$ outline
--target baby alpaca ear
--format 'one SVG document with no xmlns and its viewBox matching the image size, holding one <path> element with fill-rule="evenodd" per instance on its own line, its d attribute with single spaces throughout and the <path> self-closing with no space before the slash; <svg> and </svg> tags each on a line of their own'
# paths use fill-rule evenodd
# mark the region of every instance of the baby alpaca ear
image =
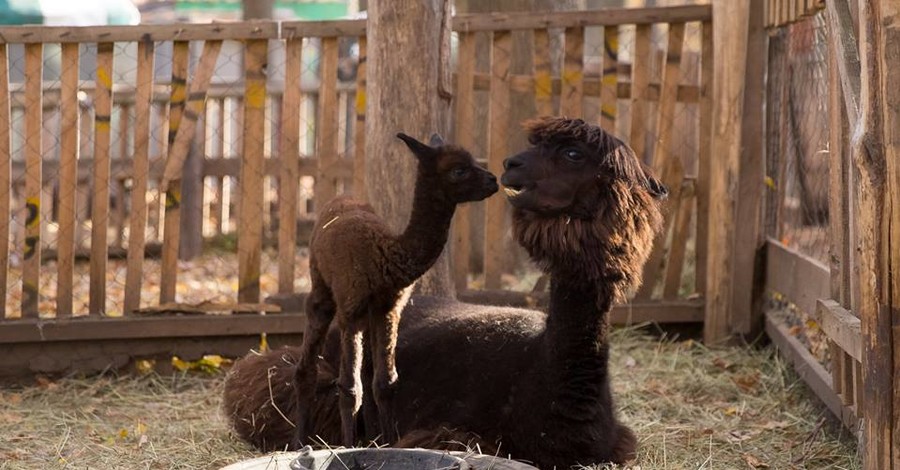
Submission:
<svg viewBox="0 0 900 470">
<path fill-rule="evenodd" d="M 430 138 L 429 142 L 429 146 L 436 148 L 444 145 L 444 141 L 442 137 L 437 133 L 434 133 Z"/>
<path fill-rule="evenodd" d="M 429 158 L 433 158 L 435 153 L 434 149 L 410 136 L 403 133 L 398 133 L 397 137 L 404 141 L 408 147 L 417 158 L 418 159 Z"/>
</svg>

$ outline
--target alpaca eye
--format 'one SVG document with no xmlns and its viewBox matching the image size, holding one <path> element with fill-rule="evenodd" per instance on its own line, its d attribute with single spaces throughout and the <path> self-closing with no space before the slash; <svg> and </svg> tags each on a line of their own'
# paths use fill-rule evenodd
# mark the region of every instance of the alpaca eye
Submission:
<svg viewBox="0 0 900 470">
<path fill-rule="evenodd" d="M 451 170 L 451 177 L 455 179 L 459 179 L 462 178 L 468 174 L 468 168 L 462 167 L 458 167 Z"/>
<path fill-rule="evenodd" d="M 564 152 L 567 159 L 574 162 L 578 162 L 583 161 L 585 157 L 583 153 L 575 149 L 569 149 Z"/>
</svg>

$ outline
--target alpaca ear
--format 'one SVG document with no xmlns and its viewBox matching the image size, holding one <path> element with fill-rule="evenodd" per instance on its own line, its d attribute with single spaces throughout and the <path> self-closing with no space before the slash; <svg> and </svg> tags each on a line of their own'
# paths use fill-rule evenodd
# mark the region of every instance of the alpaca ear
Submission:
<svg viewBox="0 0 900 470">
<path fill-rule="evenodd" d="M 644 179 L 644 185 L 653 198 L 660 200 L 665 200 L 667 197 L 669 192 L 667 187 L 653 175 L 650 169 L 645 165 L 641 163 L 641 170 L 643 171 Z"/>
<path fill-rule="evenodd" d="M 442 137 L 437 133 L 434 133 L 430 138 L 429 142 L 429 146 L 433 147 L 434 148 L 439 147 L 444 145 L 444 141 Z"/>
<path fill-rule="evenodd" d="M 404 141 L 408 147 L 416 157 L 416 158 L 420 160 L 424 158 L 429 159 L 434 157 L 435 153 L 434 149 L 410 136 L 403 133 L 398 133 L 397 137 Z"/>
</svg>

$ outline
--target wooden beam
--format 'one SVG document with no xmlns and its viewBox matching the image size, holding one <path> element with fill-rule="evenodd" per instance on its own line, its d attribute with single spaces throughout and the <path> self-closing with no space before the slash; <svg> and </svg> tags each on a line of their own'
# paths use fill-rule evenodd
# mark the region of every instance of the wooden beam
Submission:
<svg viewBox="0 0 900 470">
<path fill-rule="evenodd" d="M 785 296 L 788 300 L 807 313 L 812 314 L 817 310 L 816 304 L 819 299 L 828 299 L 830 295 L 830 269 L 821 262 L 786 246 L 775 240 L 769 238 L 766 249 L 767 256 L 766 267 L 766 286 L 769 291 L 777 292 Z"/>
<path fill-rule="evenodd" d="M 275 39 L 279 38 L 279 23 L 270 21 L 264 22 L 249 22 L 199 24 L 141 25 L 93 26 L 80 27 L 66 26 L 26 26 L 0 27 L 0 37 L 3 43 L 23 43 L 28 44 L 41 43 L 142 42 L 209 40 Z"/>
<path fill-rule="evenodd" d="M 829 44 L 837 57 L 837 63 L 840 73 L 845 108 L 851 128 L 856 126 L 859 114 L 860 86 L 860 59 L 856 36 L 853 30 L 853 20 L 847 0 L 827 0 L 827 6 L 825 10 L 830 34 L 828 34 Z"/>
<path fill-rule="evenodd" d="M 621 8 L 608 8 L 584 11 L 554 12 L 523 12 L 456 15 L 453 20 L 453 30 L 464 32 L 514 30 L 616 25 L 627 24 L 646 25 L 656 23 L 667 23 L 697 21 L 706 21 L 712 19 L 712 8 L 707 5 L 690 5 L 663 7 Z"/>
<path fill-rule="evenodd" d="M 818 299 L 816 313 L 820 327 L 825 333 L 827 337 L 857 361 L 862 361 L 862 339 L 860 321 L 861 320 L 832 300 Z"/>
<path fill-rule="evenodd" d="M 732 319 L 729 313 L 733 304 L 734 262 L 733 253 L 736 233 L 735 216 L 741 147 L 741 133 L 750 5 L 750 0 L 714 0 L 713 42 L 714 50 L 714 75 L 713 100 L 716 104 L 713 113 L 712 145 L 709 178 L 710 184 L 708 250 L 705 297 L 707 302 L 706 319 L 704 326 L 704 340 L 710 344 L 723 341 L 729 337 Z"/>
</svg>

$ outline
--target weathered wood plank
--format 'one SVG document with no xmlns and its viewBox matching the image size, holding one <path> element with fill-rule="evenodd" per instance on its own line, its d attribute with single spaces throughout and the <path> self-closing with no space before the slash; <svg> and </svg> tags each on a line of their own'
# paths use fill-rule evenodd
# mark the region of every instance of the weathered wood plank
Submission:
<svg viewBox="0 0 900 470">
<path fill-rule="evenodd" d="M 662 181 L 669 190 L 669 201 L 664 211 L 663 235 L 657 239 L 650 256 L 644 267 L 643 283 L 636 295 L 636 299 L 650 299 L 663 271 L 663 264 L 665 260 L 665 239 L 672 227 L 681 199 L 681 189 L 684 171 L 681 153 L 672 152 L 672 135 L 675 124 L 675 108 L 677 87 L 681 77 L 681 53 L 684 40 L 684 23 L 677 23 L 669 26 L 666 62 L 662 78 L 662 91 L 656 117 L 656 142 L 649 164 L 660 176 Z M 675 239 L 670 247 L 674 248 Z"/>
<path fill-rule="evenodd" d="M 828 37 L 830 49 L 836 55 L 840 81 L 842 86 L 844 107 L 851 127 L 855 127 L 859 116 L 860 86 L 861 69 L 858 43 L 853 28 L 853 18 L 847 0 L 827 0 L 825 11 L 829 32 Z"/>
<path fill-rule="evenodd" d="M 832 300 L 818 299 L 816 311 L 820 327 L 830 339 L 853 358 L 858 361 L 862 359 L 862 340 L 860 322 L 861 320 Z"/>
<path fill-rule="evenodd" d="M 491 95 L 489 117 L 488 171 L 498 176 L 503 171 L 502 162 L 508 155 L 507 147 L 509 123 L 510 89 L 507 77 L 510 69 L 512 50 L 512 36 L 507 30 L 493 33 L 491 52 Z M 496 289 L 500 287 L 500 280 L 503 262 L 505 224 L 503 223 L 506 206 L 506 199 L 499 197 L 487 198 L 485 214 L 485 233 L 484 268 L 485 288 Z"/>
<path fill-rule="evenodd" d="M 354 144 L 353 177 L 354 197 L 364 201 L 367 200 L 367 192 L 365 188 L 366 174 L 365 136 L 366 118 L 366 88 L 367 84 L 366 71 L 367 66 L 366 49 L 366 38 L 363 36 L 358 39 L 359 63 L 357 70 L 357 75 L 355 97 L 355 107 L 356 121 L 354 127 Z"/>
<path fill-rule="evenodd" d="M 819 299 L 826 299 L 830 297 L 830 271 L 823 263 L 786 246 L 770 238 L 767 242 L 766 283 L 766 288 L 771 291 L 779 292 L 800 309 L 810 314 L 816 312 L 816 304 Z"/>
<path fill-rule="evenodd" d="M 534 69 L 533 90 L 535 101 L 535 109 L 538 116 L 549 116 L 554 115 L 553 98 L 553 80 L 550 61 L 551 57 L 549 32 L 545 29 L 534 30 L 533 65 Z M 469 54 L 461 57 L 466 57 L 468 62 L 473 62 L 469 65 L 470 73 L 474 73 L 474 63 L 476 59 L 473 45 Z M 460 77 L 461 72 L 457 72 Z M 474 42 L 473 38 L 470 42 Z"/>
<path fill-rule="evenodd" d="M 650 67 L 653 59 L 650 52 L 652 27 L 648 24 L 638 25 L 636 30 L 632 71 L 632 91 L 630 111 L 631 115 L 631 124 L 629 144 L 641 161 L 647 161 L 646 148 L 646 137 L 649 125 L 648 115 L 649 105 L 645 97 L 649 82 Z"/>
<path fill-rule="evenodd" d="M 41 88 L 43 68 L 42 63 L 43 46 L 39 44 L 27 46 L 25 52 L 26 107 L 25 112 L 25 157 L 26 163 L 25 186 L 26 219 L 22 276 L 23 287 L 22 304 L 22 318 L 38 317 L 41 235 L 41 205 L 42 115 L 42 97 Z"/>
<path fill-rule="evenodd" d="M 472 149 L 475 143 L 475 131 L 474 127 L 475 105 L 473 89 L 473 76 L 475 69 L 476 39 L 474 34 L 466 33 L 460 33 L 458 54 L 460 58 L 457 68 L 456 94 L 455 99 L 454 139 L 456 143 L 464 148 Z M 452 274 L 455 287 L 457 292 L 461 292 L 467 289 L 468 285 L 469 262 L 471 249 L 471 240 L 470 232 L 472 216 L 469 203 L 458 206 L 453 219 L 452 228 L 453 232 L 451 249 L 452 257 Z M 538 90 L 534 89 L 537 101 Z M 535 84 L 541 81 L 536 78 Z M 536 44 L 535 50 L 539 49 Z M 535 56 L 536 62 L 539 57 Z"/>
<path fill-rule="evenodd" d="M 699 131 L 698 173 L 697 178 L 697 215 L 695 249 L 696 253 L 695 271 L 696 287 L 697 292 L 705 293 L 708 267 L 710 187 L 711 182 L 710 167 L 712 156 L 713 91 L 713 71 L 714 67 L 713 46 L 713 26 L 711 22 L 703 22 L 701 28 L 701 91 L 702 97 L 700 102 Z"/>
<path fill-rule="evenodd" d="M 562 85 L 560 99 L 560 113 L 565 116 L 581 118 L 583 114 L 583 86 L 584 74 L 583 70 L 584 54 L 584 28 L 565 28 L 565 53 L 562 74 Z"/>
<path fill-rule="evenodd" d="M 160 303 L 174 302 L 176 294 L 178 250 L 179 244 L 181 205 L 181 187 L 179 182 L 164 187 L 164 183 L 160 182 L 160 192 L 164 193 L 163 252 L 161 266 L 160 297 Z M 189 43 L 185 41 L 177 41 L 173 44 L 171 92 L 168 121 L 168 143 L 167 160 L 171 157 L 174 144 L 181 126 L 187 95 L 187 81 L 189 54 Z"/>
<path fill-rule="evenodd" d="M 615 122 L 617 114 L 618 86 L 618 56 L 619 38 L 618 26 L 610 25 L 604 27 L 604 50 L 600 83 L 601 117 L 600 124 L 603 129 L 611 134 L 616 132 Z"/>
<path fill-rule="evenodd" d="M 717 20 L 713 24 L 715 62 L 713 75 L 716 83 L 713 89 L 713 99 L 716 104 L 713 117 L 711 154 L 715 156 L 709 163 L 710 168 L 708 254 L 705 297 L 707 302 L 706 319 L 704 326 L 704 339 L 711 344 L 729 338 L 733 324 L 730 314 L 733 298 L 734 272 L 735 215 L 737 192 L 734 186 L 739 177 L 738 171 L 740 162 L 742 117 L 750 5 L 749 0 L 714 0 L 713 5 Z"/>
<path fill-rule="evenodd" d="M 320 87 L 317 106 L 318 110 L 318 120 L 316 128 L 316 149 L 319 160 L 319 170 L 315 183 L 315 206 L 317 211 L 337 195 L 336 177 L 328 172 L 328 167 L 339 160 L 338 151 L 338 127 L 336 83 L 338 54 L 337 38 L 325 38 L 322 44 Z"/>
<path fill-rule="evenodd" d="M 136 80 L 135 115 L 131 212 L 123 309 L 126 315 L 140 307 L 140 297 L 146 231 L 148 214 L 147 201 L 146 197 L 150 172 L 149 159 L 151 102 L 152 96 L 154 61 L 154 43 L 149 41 L 138 43 Z"/>
<path fill-rule="evenodd" d="M 680 200 L 673 223 L 673 230 L 670 247 L 667 259 L 663 290 L 663 298 L 667 300 L 677 299 L 682 279 L 691 219 L 694 212 L 695 202 L 695 184 L 686 184 L 680 193 Z"/>
<path fill-rule="evenodd" d="M 10 125 L 2 125 L 0 129 L 0 300 L 0 322 L 6 315 L 8 276 L 11 209 L 10 195 L 11 171 Z M 10 106 L 8 61 L 7 48 L 6 44 L 0 44 L 0 122 L 10 123 Z"/>
<path fill-rule="evenodd" d="M 523 29 L 538 29 L 595 26 L 628 24 L 647 25 L 655 23 L 668 23 L 694 21 L 707 21 L 712 19 L 712 10 L 708 4 L 661 7 L 619 8 L 609 8 L 563 12 L 522 12 L 456 15 L 453 20 L 453 30 L 466 32 L 479 31 L 499 31 Z"/>
<path fill-rule="evenodd" d="M 301 53 L 302 49 L 302 38 L 295 38 L 287 41 L 285 48 L 285 90 L 282 101 L 281 126 L 281 157 L 284 163 L 278 179 L 278 199 L 279 221 L 278 244 L 279 257 L 278 272 L 278 293 L 283 294 L 291 293 L 294 289 L 296 242 L 296 228 L 299 180 L 300 108 L 301 103 L 300 80 L 302 69 Z"/>
<path fill-rule="evenodd" d="M 779 350 L 793 365 L 796 372 L 830 411 L 852 432 L 856 433 L 857 421 L 856 415 L 853 410 L 843 406 L 840 398 L 830 385 L 830 378 L 828 373 L 815 357 L 810 354 L 806 347 L 789 333 L 789 328 L 781 321 L 770 315 L 765 316 L 765 327 L 766 333 Z"/>
<path fill-rule="evenodd" d="M 260 216 L 263 212 L 263 181 L 266 84 L 265 68 L 267 61 L 268 43 L 264 40 L 255 40 L 246 42 L 244 59 L 245 73 L 245 91 L 243 122 L 243 154 L 241 159 L 240 186 L 240 198 L 238 226 L 238 255 L 239 259 L 238 288 L 238 302 L 257 303 L 260 299 L 260 278 L 262 242 L 262 221 Z"/>
<path fill-rule="evenodd" d="M 850 214 L 850 169 L 849 156 L 846 152 L 849 130 L 849 124 L 843 107 L 842 88 L 838 62 L 841 58 L 834 46 L 834 42 L 829 42 L 829 73 L 828 77 L 829 95 L 829 193 L 828 206 L 830 231 L 829 235 L 831 280 L 831 297 L 844 307 L 850 307 L 850 279 L 851 275 L 850 254 L 851 239 L 850 234 L 851 219 Z"/>
<path fill-rule="evenodd" d="M 0 27 L 0 37 L 4 43 L 92 43 L 181 41 L 202 40 L 229 40 L 278 38 L 279 30 L 278 22 L 249 22 L 242 22 L 199 24 L 161 24 L 133 26 L 89 26 L 85 27 L 67 26 L 54 26 Z"/>
<path fill-rule="evenodd" d="M 92 253 L 90 272 L 89 315 L 104 315 L 106 311 L 106 279 L 107 271 L 109 211 L 110 175 L 110 159 L 113 67 L 114 44 L 110 42 L 98 43 L 97 62 L 97 84 L 94 97 L 95 114 L 94 119 L 94 164 L 93 171 L 94 181 L 92 199 L 91 249 Z"/>
<path fill-rule="evenodd" d="M 61 57 L 60 136 L 59 193 L 57 250 L 58 250 L 56 316 L 61 317 L 71 316 L 73 312 L 74 250 L 75 240 L 76 198 L 78 145 L 78 102 L 79 46 L 75 44 L 62 44 Z"/>
</svg>

